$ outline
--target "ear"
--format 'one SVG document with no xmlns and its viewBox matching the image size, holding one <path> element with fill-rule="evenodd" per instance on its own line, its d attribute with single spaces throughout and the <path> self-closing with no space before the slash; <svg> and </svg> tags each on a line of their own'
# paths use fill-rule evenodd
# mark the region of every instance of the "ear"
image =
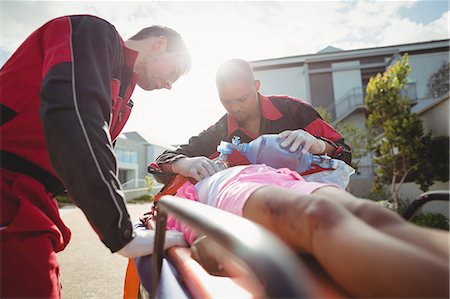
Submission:
<svg viewBox="0 0 450 299">
<path fill-rule="evenodd" d="M 260 89 L 260 81 L 261 80 L 257 79 L 255 81 L 255 88 L 258 93 Z"/>
<path fill-rule="evenodd" d="M 167 38 L 164 36 L 160 36 L 156 38 L 155 38 L 153 43 L 152 48 L 154 52 L 163 52 L 166 50 L 167 46 Z"/>
</svg>

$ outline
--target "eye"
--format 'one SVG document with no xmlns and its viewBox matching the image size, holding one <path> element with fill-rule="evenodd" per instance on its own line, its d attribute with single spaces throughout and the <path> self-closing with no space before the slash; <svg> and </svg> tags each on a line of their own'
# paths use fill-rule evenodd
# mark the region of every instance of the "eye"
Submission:
<svg viewBox="0 0 450 299">
<path fill-rule="evenodd" d="M 248 98 L 248 94 L 246 94 L 242 96 L 239 98 L 235 100 L 240 103 L 244 103 L 247 99 Z"/>
</svg>

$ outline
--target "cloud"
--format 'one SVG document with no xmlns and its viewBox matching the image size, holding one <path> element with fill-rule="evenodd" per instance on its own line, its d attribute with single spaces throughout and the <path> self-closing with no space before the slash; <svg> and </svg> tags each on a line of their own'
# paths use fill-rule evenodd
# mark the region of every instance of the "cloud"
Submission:
<svg viewBox="0 0 450 299">
<path fill-rule="evenodd" d="M 30 33 L 50 19 L 61 15 L 87 13 L 97 15 L 111 22 L 124 38 L 128 38 L 142 28 L 155 24 L 169 26 L 180 32 L 192 53 L 193 67 L 190 73 L 178 80 L 171 91 L 157 91 L 145 93 L 138 88 L 133 96 L 136 105 L 127 128 L 131 130 L 148 130 L 149 134 L 168 143 L 186 142 L 189 136 L 196 134 L 213 123 L 225 112 L 219 103 L 214 83 L 215 68 L 225 59 L 238 57 L 249 60 L 256 60 L 315 53 L 329 45 L 346 50 L 448 38 L 449 11 L 445 12 L 437 19 L 426 24 L 415 21 L 414 17 L 405 15 L 420 3 L 423 7 L 429 3 L 413 1 L 229 1 L 216 2 L 120 1 L 93 2 L 89 1 L 40 2 L 0 1 L 0 15 L 2 22 L 0 52 L 2 61 L 11 54 Z M 156 130 L 161 124 L 165 126 L 164 130 Z M 181 123 L 184 130 L 178 129 Z M 152 117 L 147 116 L 153 110 Z M 169 112 L 170 120 L 166 119 Z"/>
<path fill-rule="evenodd" d="M 334 16 L 338 20 L 338 24 L 329 23 L 324 26 L 327 30 L 325 39 L 330 45 L 347 50 L 370 47 L 374 47 L 416 42 L 435 39 L 443 39 L 448 38 L 448 12 L 445 12 L 440 19 L 426 25 L 415 22 L 401 16 L 399 12 L 403 9 L 413 7 L 418 5 L 418 1 L 358 1 L 356 2 L 347 2 L 340 12 Z M 318 49 L 324 47 L 317 44 Z"/>
<path fill-rule="evenodd" d="M 399 10 L 417 5 L 417 1 L 308 1 L 286 2 L 121 2 L 45 2 L 36 1 L 32 2 L 4 2 L 2 6 L 3 28 L 3 40 L 1 46 L 5 52 L 12 52 L 35 29 L 51 18 L 65 14 L 88 13 L 95 14 L 111 22 L 125 38 L 131 36 L 141 28 L 154 24 L 162 24 L 179 30 L 193 49 L 205 52 L 205 44 L 220 57 L 228 54 L 253 60 L 275 57 L 314 53 L 330 44 L 345 49 L 350 45 L 375 46 L 379 43 L 400 43 L 406 40 L 423 39 L 419 34 L 427 33 L 423 36 L 442 36 L 444 31 L 448 30 L 448 26 L 444 24 L 445 18 L 422 26 L 400 16 Z M 400 35 L 394 31 L 405 32 L 401 26 L 420 30 Z M 230 48 L 228 44 L 235 44 L 235 48 Z"/>
<path fill-rule="evenodd" d="M 11 53 L 16 50 L 21 43 L 25 40 L 28 35 L 51 19 L 60 16 L 67 14 L 69 11 L 74 14 L 81 13 L 93 13 L 93 10 L 86 5 L 80 4 L 77 5 L 72 2 L 64 2 L 63 4 L 56 2 L 24 1 L 1 1 L 0 8 L 1 6 L 0 15 L 1 13 L 2 25 L 1 32 L 2 36 L 1 47 L 3 51 Z"/>
<path fill-rule="evenodd" d="M 386 45 L 402 43 L 409 43 L 442 39 L 449 39 L 449 12 L 445 12 L 440 18 L 429 24 L 425 25 L 411 21 L 408 19 L 397 19 L 393 20 L 390 23 L 377 38 L 376 42 L 380 45 Z"/>
</svg>

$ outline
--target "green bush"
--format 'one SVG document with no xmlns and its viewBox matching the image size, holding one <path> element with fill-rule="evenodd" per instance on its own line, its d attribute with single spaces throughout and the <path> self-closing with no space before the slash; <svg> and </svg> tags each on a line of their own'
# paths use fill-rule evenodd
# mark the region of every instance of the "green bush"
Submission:
<svg viewBox="0 0 450 299">
<path fill-rule="evenodd" d="M 55 197 L 58 203 L 61 204 L 74 204 L 67 192 L 60 194 Z"/>
<path fill-rule="evenodd" d="M 137 204 L 138 203 L 148 203 L 153 202 L 153 196 L 149 195 L 144 195 L 128 200 L 127 203 Z"/>
<path fill-rule="evenodd" d="M 417 213 L 410 221 L 420 226 L 421 226 L 439 229 L 445 230 L 449 230 L 449 219 L 443 215 L 439 213 Z"/>
<path fill-rule="evenodd" d="M 392 196 L 391 195 L 390 191 L 386 188 L 384 188 L 380 190 L 376 192 L 375 192 L 372 190 L 370 190 L 368 195 L 367 196 L 368 199 L 375 201 L 390 201 Z"/>
</svg>

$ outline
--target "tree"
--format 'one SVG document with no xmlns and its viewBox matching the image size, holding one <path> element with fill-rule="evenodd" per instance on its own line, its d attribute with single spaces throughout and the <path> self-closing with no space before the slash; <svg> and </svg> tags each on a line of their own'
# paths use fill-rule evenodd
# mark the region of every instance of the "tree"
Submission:
<svg viewBox="0 0 450 299">
<path fill-rule="evenodd" d="M 400 93 L 406 84 L 410 68 L 407 54 L 405 54 L 400 62 L 399 60 L 383 74 L 378 74 L 370 79 L 366 91 L 365 104 L 368 112 L 367 125 L 369 132 L 369 146 L 374 155 L 373 162 L 377 165 L 375 181 L 372 187 L 372 192 L 380 192 L 385 184 L 390 184 L 390 188 L 394 209 L 398 211 L 398 193 L 406 178 L 414 173 L 421 172 L 417 179 L 421 189 L 425 192 L 433 182 L 432 177 L 432 167 L 423 155 L 429 151 L 427 146 L 431 141 L 431 133 L 424 135 L 422 120 L 416 114 L 411 112 L 411 101 Z"/>
<path fill-rule="evenodd" d="M 367 130 L 364 129 L 350 122 L 340 122 L 335 125 L 335 129 L 343 136 L 346 142 L 350 147 L 352 151 L 352 161 L 351 166 L 357 170 L 359 164 L 359 160 L 367 154 L 366 143 L 367 145 Z M 332 123 L 332 117 L 331 113 L 324 108 L 320 106 L 314 108 L 317 110 L 317 111 L 326 122 L 330 124 Z"/>
<path fill-rule="evenodd" d="M 156 180 L 151 176 L 148 175 L 144 177 L 145 181 L 148 190 L 148 194 L 151 195 L 152 195 Z"/>
<path fill-rule="evenodd" d="M 429 77 L 427 85 L 427 97 L 437 98 L 448 92 L 449 92 L 449 77 L 450 63 L 444 62 L 438 70 L 433 74 Z"/>
<path fill-rule="evenodd" d="M 412 178 L 417 182 L 427 182 L 431 184 L 435 181 L 447 182 L 449 179 L 449 136 L 439 136 L 435 137 L 427 134 L 423 139 L 423 143 L 426 149 L 422 153 L 422 161 L 417 171 L 413 174 Z"/>
</svg>

